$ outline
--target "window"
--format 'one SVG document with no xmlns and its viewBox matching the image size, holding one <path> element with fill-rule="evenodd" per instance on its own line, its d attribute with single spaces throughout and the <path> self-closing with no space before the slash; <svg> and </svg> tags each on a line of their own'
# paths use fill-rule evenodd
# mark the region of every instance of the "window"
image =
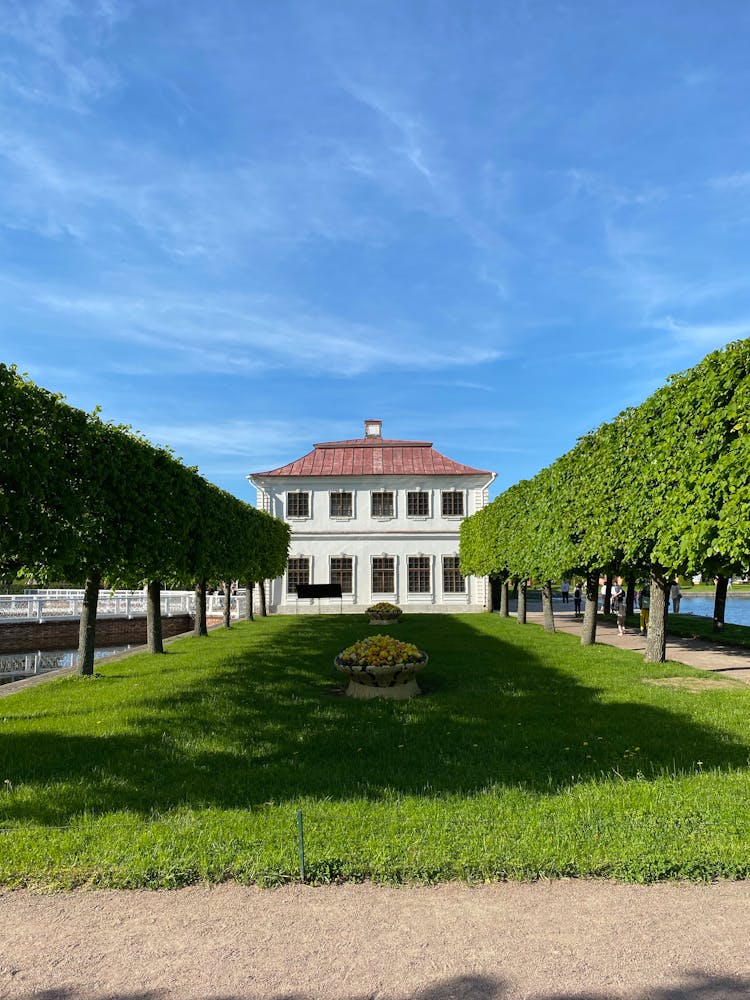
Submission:
<svg viewBox="0 0 750 1000">
<path fill-rule="evenodd" d="M 459 563 L 459 557 L 455 556 L 445 556 L 443 559 L 443 593 L 465 593 L 465 579 L 460 572 Z"/>
<path fill-rule="evenodd" d="M 295 492 L 287 494 L 287 515 L 290 517 L 309 517 L 309 493 L 305 492 Z"/>
<path fill-rule="evenodd" d="M 373 557 L 372 562 L 372 594 L 383 593 L 391 594 L 395 592 L 395 582 L 394 557 Z"/>
<path fill-rule="evenodd" d="M 429 516 L 429 493 L 425 491 L 407 492 L 407 516 Z"/>
<path fill-rule="evenodd" d="M 353 559 L 350 557 L 332 557 L 330 561 L 330 581 L 333 585 L 337 583 L 341 585 L 342 593 L 351 594 L 353 591 L 352 585 L 353 579 Z"/>
<path fill-rule="evenodd" d="M 430 593 L 430 557 L 422 556 L 408 557 L 408 589 L 409 593 Z"/>
<path fill-rule="evenodd" d="M 353 508 L 351 492 L 339 491 L 330 493 L 330 517 L 351 517 Z"/>
<path fill-rule="evenodd" d="M 298 584 L 308 584 L 310 581 L 309 565 L 310 561 L 308 557 L 298 557 L 288 559 L 287 572 L 287 593 L 296 595 Z"/>
<path fill-rule="evenodd" d="M 393 492 L 373 492 L 371 495 L 371 517 L 394 517 L 394 496 Z"/>
<path fill-rule="evenodd" d="M 449 491 L 444 491 L 442 494 L 442 516 L 464 516 L 464 496 L 463 492 Z"/>
</svg>

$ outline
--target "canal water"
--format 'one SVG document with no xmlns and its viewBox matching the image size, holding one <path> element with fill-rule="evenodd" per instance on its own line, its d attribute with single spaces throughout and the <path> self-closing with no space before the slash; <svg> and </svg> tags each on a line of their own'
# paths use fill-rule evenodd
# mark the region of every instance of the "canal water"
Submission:
<svg viewBox="0 0 750 1000">
<path fill-rule="evenodd" d="M 75 665 L 77 658 L 77 650 L 63 650 L 61 651 L 43 651 L 0 654 L 0 685 L 24 678 Z M 94 654 L 95 661 L 134 648 L 131 644 L 95 649 Z"/>
<path fill-rule="evenodd" d="M 737 596 L 730 593 L 727 596 L 725 612 L 725 622 L 735 624 L 750 626 L 750 595 Z M 704 595 L 683 595 L 680 607 L 680 614 L 693 614 L 713 619 L 714 603 L 713 593 Z"/>
</svg>

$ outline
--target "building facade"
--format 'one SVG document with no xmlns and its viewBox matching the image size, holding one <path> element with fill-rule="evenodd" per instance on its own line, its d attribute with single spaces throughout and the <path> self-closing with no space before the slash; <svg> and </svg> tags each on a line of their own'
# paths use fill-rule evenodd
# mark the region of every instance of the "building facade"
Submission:
<svg viewBox="0 0 750 1000">
<path fill-rule="evenodd" d="M 340 583 L 343 611 L 361 612 L 374 603 L 387 600 L 411 612 L 482 611 L 487 599 L 487 580 L 461 576 L 458 563 L 460 522 L 466 517 L 485 506 L 495 473 L 474 469 L 443 456 L 428 442 L 383 439 L 381 420 L 367 420 L 364 438 L 316 444 L 310 453 L 280 468 L 247 476 L 257 491 L 257 506 L 291 524 L 290 556 L 286 575 L 271 582 L 267 592 L 270 612 L 300 614 L 319 601 L 297 597 L 298 584 Z M 338 611 L 338 599 L 325 601 L 325 611 Z"/>
</svg>

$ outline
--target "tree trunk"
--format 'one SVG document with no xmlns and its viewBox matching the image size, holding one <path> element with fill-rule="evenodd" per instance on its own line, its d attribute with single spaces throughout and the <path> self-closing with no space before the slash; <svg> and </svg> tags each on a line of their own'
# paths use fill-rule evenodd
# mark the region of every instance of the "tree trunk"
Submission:
<svg viewBox="0 0 750 1000">
<path fill-rule="evenodd" d="M 713 624 L 713 631 L 717 632 L 723 630 L 725 622 L 725 609 L 728 586 L 728 577 L 719 574 L 716 579 L 715 599 L 714 603 Z"/>
<path fill-rule="evenodd" d="M 667 577 L 661 567 L 653 564 L 650 571 L 650 602 L 645 657 L 645 661 L 651 663 L 663 663 L 666 659 L 667 616 L 671 575 Z"/>
<path fill-rule="evenodd" d="M 493 610 L 493 577 L 485 577 L 485 606 L 484 610 L 491 613 Z"/>
<path fill-rule="evenodd" d="M 263 618 L 267 616 L 266 596 L 265 589 L 265 581 L 260 581 L 258 584 L 259 589 L 260 609 L 260 614 Z"/>
<path fill-rule="evenodd" d="M 207 636 L 206 597 L 206 579 L 196 580 L 195 587 L 195 618 L 193 636 Z"/>
<path fill-rule="evenodd" d="M 147 590 L 147 649 L 149 653 L 158 654 L 164 654 L 163 641 L 163 630 L 161 612 L 161 580 L 148 581 Z"/>
<path fill-rule="evenodd" d="M 552 598 L 552 580 L 547 580 L 543 582 L 542 589 L 543 625 L 545 631 L 551 633 L 555 632 L 554 616 Z"/>
<path fill-rule="evenodd" d="M 595 644 L 596 638 L 597 616 L 599 593 L 599 572 L 588 572 L 586 576 L 586 598 L 580 644 L 587 646 Z"/>
<path fill-rule="evenodd" d="M 97 608 L 99 592 L 101 581 L 101 575 L 98 570 L 90 569 L 87 574 L 80 620 L 77 670 L 80 675 L 93 676 Z"/>
<path fill-rule="evenodd" d="M 501 583 L 500 606 L 500 615 L 505 618 L 509 618 L 509 582 L 506 577 Z"/>
<path fill-rule="evenodd" d="M 254 582 L 249 580 L 246 582 L 247 597 L 246 620 L 250 621 L 254 621 L 253 609 L 254 593 Z"/>
<path fill-rule="evenodd" d="M 603 601 L 603 614 L 611 614 L 611 593 L 613 581 L 613 576 L 609 573 L 606 577 L 604 600 Z"/>
<path fill-rule="evenodd" d="M 526 600 L 527 592 L 527 580 L 519 580 L 517 586 L 518 592 L 517 615 L 517 623 L 525 625 L 527 622 L 527 604 Z"/>
<path fill-rule="evenodd" d="M 224 585 L 225 592 L 224 596 L 223 613 L 223 625 L 226 629 L 231 627 L 231 592 L 232 586 L 231 581 L 226 581 Z"/>
<path fill-rule="evenodd" d="M 626 580 L 626 615 L 633 615 L 635 602 L 635 578 L 631 576 Z"/>
</svg>

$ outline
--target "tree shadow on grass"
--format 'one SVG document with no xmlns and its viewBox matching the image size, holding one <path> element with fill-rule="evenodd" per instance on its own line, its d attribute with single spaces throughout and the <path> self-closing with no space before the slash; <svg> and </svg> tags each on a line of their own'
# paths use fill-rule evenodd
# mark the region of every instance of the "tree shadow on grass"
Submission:
<svg viewBox="0 0 750 1000">
<path fill-rule="evenodd" d="M 123 809 L 144 815 L 178 806 L 241 808 L 308 797 L 379 799 L 392 794 L 471 795 L 491 787 L 513 787 L 546 794 L 608 775 L 628 780 L 664 774 L 692 774 L 697 768 L 730 769 L 747 766 L 750 748 L 745 741 L 689 715 L 685 695 L 630 685 L 618 700 L 602 701 L 603 689 L 569 666 L 579 660 L 594 675 L 608 655 L 617 679 L 643 671 L 640 658 L 619 650 L 584 649 L 568 636 L 546 636 L 535 626 L 518 627 L 493 616 L 406 616 L 392 633 L 430 650 L 430 665 L 423 675 L 430 694 L 407 702 L 359 701 L 331 695 L 331 689 L 342 681 L 332 666 L 336 652 L 368 631 L 359 616 L 302 617 L 217 632 L 202 640 L 206 666 L 188 672 L 189 647 L 179 647 L 165 656 L 135 660 L 129 688 L 123 660 L 93 685 L 122 687 L 127 720 L 119 732 L 97 734 L 96 699 L 80 706 L 79 733 L 65 733 L 48 708 L 36 716 L 19 695 L 5 703 L 0 728 L 0 774 L 26 793 L 0 795 L 0 818 L 58 824 L 84 811 L 96 815 Z M 149 690 L 149 676 L 169 676 L 168 689 Z M 70 683 L 66 712 L 76 716 L 76 682 Z M 749 697 L 750 691 L 731 691 L 707 697 Z"/>
</svg>

